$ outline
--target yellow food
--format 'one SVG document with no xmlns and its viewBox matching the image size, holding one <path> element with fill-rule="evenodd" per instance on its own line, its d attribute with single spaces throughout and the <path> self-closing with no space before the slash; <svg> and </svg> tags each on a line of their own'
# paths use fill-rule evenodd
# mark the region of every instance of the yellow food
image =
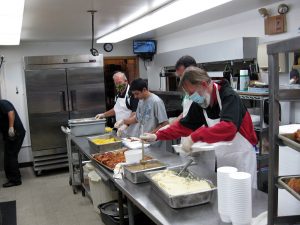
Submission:
<svg viewBox="0 0 300 225">
<path fill-rule="evenodd" d="M 105 127 L 105 133 L 109 133 L 112 132 L 113 129 L 109 127 Z"/>
<path fill-rule="evenodd" d="M 92 139 L 92 142 L 98 145 L 100 145 L 112 143 L 116 142 L 116 139 L 114 138 L 103 139 L 99 138 L 94 138 L 96 139 Z"/>
<path fill-rule="evenodd" d="M 189 194 L 198 192 L 211 190 L 211 187 L 208 182 L 204 180 L 200 180 L 192 179 L 191 178 L 178 176 L 176 172 L 169 170 L 165 170 L 163 171 L 158 173 L 153 176 L 152 177 L 152 178 L 158 185 L 159 186 L 170 195 L 173 196 Z"/>
</svg>

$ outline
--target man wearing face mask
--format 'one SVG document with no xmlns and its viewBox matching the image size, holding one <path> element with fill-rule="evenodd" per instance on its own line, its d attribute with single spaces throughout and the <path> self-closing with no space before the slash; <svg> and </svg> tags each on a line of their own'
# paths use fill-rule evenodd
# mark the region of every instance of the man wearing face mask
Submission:
<svg viewBox="0 0 300 225">
<path fill-rule="evenodd" d="M 185 71 L 181 80 L 180 85 L 189 96 L 190 99 L 197 104 L 192 104 L 186 117 L 175 123 L 165 130 L 161 130 L 153 134 L 144 134 L 142 138 L 149 141 L 162 140 L 167 140 L 176 139 L 182 136 L 187 136 L 182 145 L 183 150 L 190 153 L 192 145 L 196 142 L 214 143 L 224 141 L 229 141 L 233 144 L 229 146 L 223 146 L 215 149 L 217 161 L 217 167 L 226 166 L 232 166 L 237 167 L 239 171 L 247 172 L 252 175 L 252 186 L 256 189 L 256 154 L 254 148 L 257 142 L 257 139 L 251 119 L 250 114 L 248 113 L 239 96 L 230 86 L 226 79 L 218 83 L 214 83 L 205 71 L 196 67 L 188 67 Z"/>
<path fill-rule="evenodd" d="M 113 78 L 114 82 L 117 92 L 115 99 L 115 104 L 113 108 L 103 113 L 96 115 L 95 119 L 99 119 L 107 117 L 116 116 L 116 122 L 113 126 L 118 129 L 117 136 L 138 136 L 138 126 L 134 124 L 129 126 L 124 123 L 124 120 L 129 118 L 135 115 L 135 111 L 136 111 L 139 100 L 134 98 L 134 96 L 129 92 L 130 86 L 124 73 L 119 71 L 114 73 Z"/>
</svg>

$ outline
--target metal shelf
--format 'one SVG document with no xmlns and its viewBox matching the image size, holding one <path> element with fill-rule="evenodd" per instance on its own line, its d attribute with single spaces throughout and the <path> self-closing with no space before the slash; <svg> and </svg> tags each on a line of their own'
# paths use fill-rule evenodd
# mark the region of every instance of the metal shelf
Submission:
<svg viewBox="0 0 300 225">
<path fill-rule="evenodd" d="M 271 150 L 269 156 L 269 164 L 268 187 L 268 225 L 273 225 L 279 223 L 290 223 L 294 224 L 296 223 L 300 223 L 300 215 L 290 216 L 283 216 L 285 217 L 278 216 L 278 188 L 282 188 L 282 185 L 278 183 L 279 165 L 279 147 L 282 143 L 278 136 L 279 134 L 279 107 L 277 107 L 278 101 L 300 101 L 300 89 L 298 85 L 292 86 L 294 85 L 279 86 L 279 74 L 278 70 L 279 64 L 279 53 L 285 53 L 292 52 L 300 50 L 300 36 L 295 38 L 286 40 L 271 44 L 267 46 L 268 59 L 269 67 L 269 84 L 270 88 L 269 99 L 269 145 Z M 293 144 L 289 143 L 285 139 L 285 144 L 287 144 L 294 149 L 296 148 Z"/>
<path fill-rule="evenodd" d="M 300 101 L 300 89 L 280 89 L 278 93 L 278 100 L 281 101 Z"/>
</svg>

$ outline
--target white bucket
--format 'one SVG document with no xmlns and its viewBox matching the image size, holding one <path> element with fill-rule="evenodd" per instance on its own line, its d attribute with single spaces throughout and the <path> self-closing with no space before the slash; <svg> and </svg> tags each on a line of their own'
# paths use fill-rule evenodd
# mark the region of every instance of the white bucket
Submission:
<svg viewBox="0 0 300 225">
<path fill-rule="evenodd" d="M 90 190 L 91 196 L 93 202 L 93 206 L 95 211 L 100 214 L 100 209 L 99 211 L 98 205 L 101 204 L 117 199 L 117 193 L 116 191 L 112 191 L 101 181 L 101 177 L 93 170 L 88 174 L 90 186 Z"/>
<path fill-rule="evenodd" d="M 138 163 L 142 158 L 142 150 L 129 150 L 125 152 L 124 153 L 126 161 L 126 163 Z"/>
</svg>

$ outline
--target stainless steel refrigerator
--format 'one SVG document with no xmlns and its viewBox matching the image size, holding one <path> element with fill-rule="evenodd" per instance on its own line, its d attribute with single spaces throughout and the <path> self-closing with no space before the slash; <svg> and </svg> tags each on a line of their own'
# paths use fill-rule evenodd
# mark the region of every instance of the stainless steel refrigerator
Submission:
<svg viewBox="0 0 300 225">
<path fill-rule="evenodd" d="M 32 153 L 33 157 L 34 171 L 39 172 L 46 170 L 67 166 L 67 154 L 65 137 L 61 130 L 60 126 L 66 126 L 69 119 L 92 117 L 98 113 L 105 111 L 105 90 L 103 68 L 103 56 L 80 55 L 74 56 L 66 55 L 64 56 L 32 56 L 24 57 L 26 89 L 30 131 Z"/>
</svg>

